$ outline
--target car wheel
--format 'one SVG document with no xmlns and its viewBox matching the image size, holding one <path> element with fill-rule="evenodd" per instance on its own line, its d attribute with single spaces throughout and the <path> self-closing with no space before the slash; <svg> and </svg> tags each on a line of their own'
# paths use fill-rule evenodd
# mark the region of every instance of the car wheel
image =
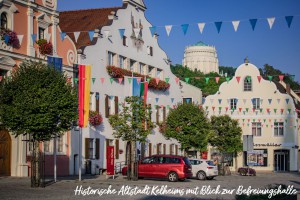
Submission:
<svg viewBox="0 0 300 200">
<path fill-rule="evenodd" d="M 197 178 L 200 180 L 206 180 L 206 176 L 205 172 L 201 171 L 197 173 Z"/>
<path fill-rule="evenodd" d="M 206 177 L 207 180 L 211 180 L 215 178 L 213 177 Z"/>
<path fill-rule="evenodd" d="M 171 182 L 176 182 L 178 180 L 178 176 L 176 172 L 170 172 L 168 175 L 168 180 Z"/>
</svg>

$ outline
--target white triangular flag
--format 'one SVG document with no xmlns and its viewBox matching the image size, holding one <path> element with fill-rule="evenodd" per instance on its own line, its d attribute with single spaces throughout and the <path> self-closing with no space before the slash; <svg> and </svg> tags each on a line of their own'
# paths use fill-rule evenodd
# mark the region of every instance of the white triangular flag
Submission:
<svg viewBox="0 0 300 200">
<path fill-rule="evenodd" d="M 274 25 L 275 17 L 271 17 L 273 18 L 267 18 L 270 29 L 272 29 L 273 23 Z"/>
<path fill-rule="evenodd" d="M 198 23 L 198 26 L 201 34 L 202 34 L 205 24 L 206 23 Z"/>
<path fill-rule="evenodd" d="M 51 37 L 51 33 L 46 33 L 45 36 L 48 43 L 49 43 Z"/>
<path fill-rule="evenodd" d="M 138 38 L 140 32 L 140 28 L 134 28 L 135 37 Z"/>
<path fill-rule="evenodd" d="M 74 32 L 74 35 L 76 43 L 77 43 L 78 37 L 79 39 L 80 32 Z"/>
<path fill-rule="evenodd" d="M 19 42 L 20 46 L 22 43 L 22 42 L 24 35 L 17 35 Z"/>
<path fill-rule="evenodd" d="M 108 30 L 104 30 L 104 34 L 105 38 L 108 38 L 109 36 L 110 31 Z"/>
<path fill-rule="evenodd" d="M 240 21 L 232 21 L 232 22 L 235 32 L 237 31 Z"/>
<path fill-rule="evenodd" d="M 169 36 L 172 29 L 172 25 L 166 25 L 165 28 L 168 36 Z"/>
</svg>

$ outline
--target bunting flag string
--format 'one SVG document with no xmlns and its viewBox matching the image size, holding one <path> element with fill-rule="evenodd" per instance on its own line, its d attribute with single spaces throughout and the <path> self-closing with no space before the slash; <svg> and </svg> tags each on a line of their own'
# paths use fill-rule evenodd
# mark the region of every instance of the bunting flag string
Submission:
<svg viewBox="0 0 300 200">
<path fill-rule="evenodd" d="M 271 30 L 274 25 L 275 21 L 277 21 L 281 18 L 285 19 L 288 28 L 290 28 L 294 18 L 300 16 L 300 15 L 295 15 L 293 16 L 285 16 L 275 17 L 261 18 L 245 19 L 241 20 L 223 21 L 211 22 L 207 22 L 195 23 L 198 27 L 200 33 L 202 34 L 204 30 L 204 27 L 208 24 L 214 24 L 218 34 L 219 32 L 220 34 L 223 23 L 231 23 L 235 32 L 237 32 L 240 24 L 240 22 L 248 21 L 250 24 L 253 31 L 255 30 L 257 23 L 259 20 L 263 20 L 267 21 L 267 24 Z M 163 27 L 167 33 L 168 37 L 169 36 L 173 27 L 178 27 L 180 26 L 182 30 L 184 35 L 186 35 L 189 27 L 191 25 L 195 25 L 192 23 L 186 23 L 184 24 L 176 25 L 172 25 L 154 26 L 148 27 L 152 37 L 157 33 L 157 28 L 159 28 Z M 77 35 L 79 35 L 78 32 L 88 32 L 89 34 L 90 40 L 93 40 L 94 30 L 89 30 L 91 31 L 87 31 L 65 32 L 61 32 L 60 34 L 62 42 L 63 41 L 67 33 L 72 33 L 76 36 L 75 37 L 76 42 L 78 38 Z M 120 37 L 123 38 L 124 34 L 127 31 L 123 28 L 121 28 L 120 30 L 119 28 Z M 141 30 L 140 28 L 134 28 L 134 33 L 136 37 L 138 36 Z M 107 38 L 110 36 L 108 35 L 110 31 L 104 31 L 105 37 Z"/>
</svg>

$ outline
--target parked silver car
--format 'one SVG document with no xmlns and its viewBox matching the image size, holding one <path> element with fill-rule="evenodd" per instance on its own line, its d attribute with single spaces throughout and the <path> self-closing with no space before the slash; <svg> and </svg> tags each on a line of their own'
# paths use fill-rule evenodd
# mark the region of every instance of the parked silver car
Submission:
<svg viewBox="0 0 300 200">
<path fill-rule="evenodd" d="M 193 177 L 195 177 L 200 180 L 211 180 L 215 177 L 218 176 L 218 169 L 217 167 L 212 160 L 194 159 L 190 159 L 190 162 L 192 166 L 192 169 Z"/>
</svg>

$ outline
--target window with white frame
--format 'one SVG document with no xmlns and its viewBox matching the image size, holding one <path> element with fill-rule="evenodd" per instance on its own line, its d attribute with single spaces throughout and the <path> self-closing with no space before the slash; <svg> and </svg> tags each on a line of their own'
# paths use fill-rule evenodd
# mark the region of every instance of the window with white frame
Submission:
<svg viewBox="0 0 300 200">
<path fill-rule="evenodd" d="M 250 76 L 246 76 L 244 80 L 244 91 L 252 91 L 252 84 L 251 77 Z"/>
<path fill-rule="evenodd" d="M 160 79 L 161 81 L 163 78 L 163 71 L 161 69 L 157 69 L 156 72 L 156 77 Z"/>
<path fill-rule="evenodd" d="M 109 115 L 114 115 L 115 113 L 115 100 L 114 102 L 115 97 L 114 96 L 110 96 L 109 99 Z"/>
<path fill-rule="evenodd" d="M 192 98 L 183 98 L 183 103 L 192 103 Z"/>
<path fill-rule="evenodd" d="M 149 66 L 148 69 L 148 75 L 152 76 L 150 77 L 155 77 L 155 68 L 151 66 Z"/>
<path fill-rule="evenodd" d="M 0 28 L 7 29 L 8 27 L 7 13 L 3 12 L 4 13 L 1 13 L 0 17 L 0 21 L 1 25 L 0 23 Z"/>
<path fill-rule="evenodd" d="M 135 64 L 136 66 L 136 61 L 134 60 L 130 60 L 130 71 L 135 72 L 135 66 L 136 68 Z"/>
<path fill-rule="evenodd" d="M 231 100 L 230 98 L 230 109 L 232 110 L 236 110 L 237 108 L 237 99 L 236 98 L 232 98 Z"/>
<path fill-rule="evenodd" d="M 260 98 L 253 98 L 252 101 L 253 105 L 253 109 L 258 110 L 261 108 L 260 105 L 261 107 L 260 102 Z"/>
<path fill-rule="evenodd" d="M 125 57 L 124 57 L 120 55 L 119 56 L 119 67 L 121 68 L 125 68 Z"/>
<path fill-rule="evenodd" d="M 284 123 L 282 122 L 274 122 L 274 136 L 284 136 Z"/>
<path fill-rule="evenodd" d="M 64 136 L 63 135 L 57 138 L 57 151 L 58 153 L 62 153 L 63 151 L 64 140 Z"/>
<path fill-rule="evenodd" d="M 91 91 L 90 95 L 90 99 L 89 106 L 90 110 L 94 111 L 95 109 L 95 93 L 92 93 Z"/>
<path fill-rule="evenodd" d="M 48 153 L 49 151 L 50 153 L 50 141 L 44 141 L 44 152 Z"/>
<path fill-rule="evenodd" d="M 259 122 L 253 122 L 252 125 L 252 135 L 255 136 L 262 136 L 262 130 L 261 123 Z"/>
<path fill-rule="evenodd" d="M 111 52 L 108 52 L 108 64 L 109 66 L 113 66 L 114 64 L 114 60 L 115 54 Z"/>
<path fill-rule="evenodd" d="M 139 63 L 139 67 L 138 72 L 139 73 L 143 75 L 145 74 L 144 71 L 144 64 L 143 63 Z"/>
<path fill-rule="evenodd" d="M 38 32 L 38 36 L 39 38 L 37 39 L 45 39 L 45 29 L 41 27 L 39 27 Z"/>
</svg>

